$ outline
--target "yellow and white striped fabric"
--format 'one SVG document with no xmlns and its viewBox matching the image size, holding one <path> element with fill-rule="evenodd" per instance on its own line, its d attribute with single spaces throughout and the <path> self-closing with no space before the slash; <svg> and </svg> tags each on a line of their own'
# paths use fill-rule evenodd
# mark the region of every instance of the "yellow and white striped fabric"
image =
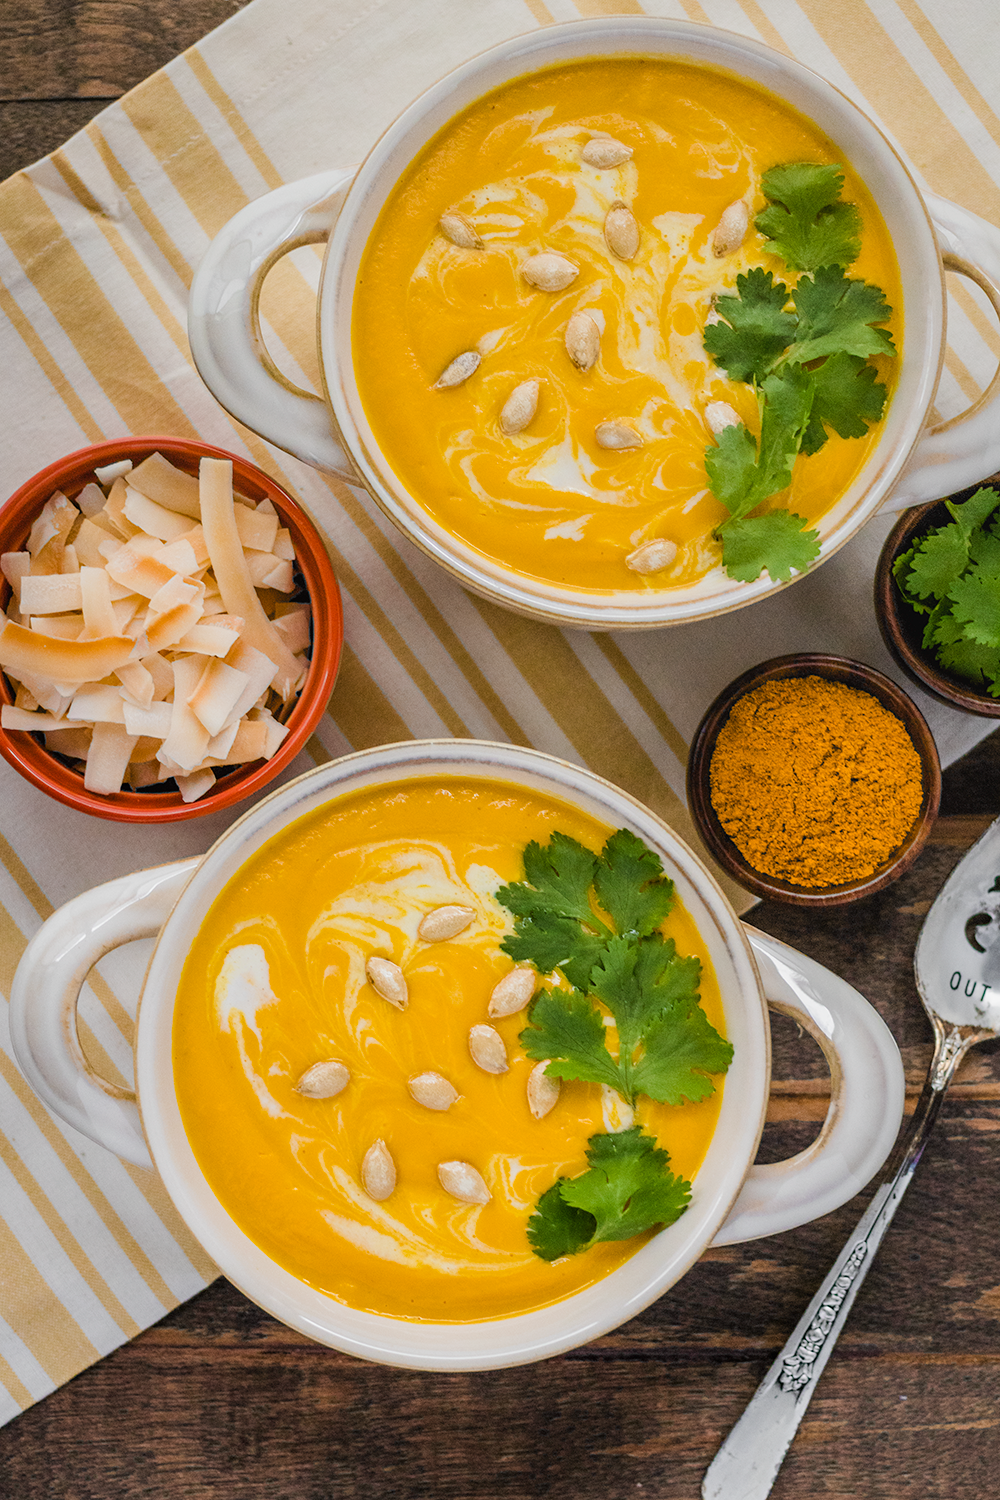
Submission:
<svg viewBox="0 0 1000 1500">
<path fill-rule="evenodd" d="M 100 116 L 58 153 L 0 186 L 0 353 L 4 422 L 0 493 L 7 494 L 47 462 L 90 441 L 128 433 L 191 435 L 250 456 L 298 494 L 328 536 L 344 593 L 347 641 L 341 677 L 321 727 L 294 771 L 352 749 L 413 736 L 472 736 L 528 743 L 585 764 L 623 785 L 689 833 L 682 786 L 687 742 L 705 705 L 728 680 L 756 660 L 788 650 L 827 648 L 886 665 L 870 609 L 871 567 L 887 523 L 877 522 L 814 577 L 746 612 L 673 632 L 594 636 L 542 627 L 469 597 L 399 536 L 361 491 L 307 469 L 243 431 L 215 404 L 191 368 L 185 335 L 185 302 L 193 271 L 213 235 L 242 205 L 286 180 L 359 159 L 403 105 L 443 72 L 508 35 L 582 15 L 645 10 L 749 33 L 813 66 L 864 107 L 897 143 L 926 187 L 1000 223 L 1000 11 L 992 0 L 665 0 L 291 0 L 259 0 Z M 177 1220 L 155 1179 L 124 1164 L 52 1119 L 19 1077 L 0 1017 L 0 1420 L 8 1419 L 198 1290 L 215 1272 Z M 103 879 L 206 849 L 234 813 L 153 832 L 87 819 L 52 802 L 1 765 L 0 974 L 4 996 L 25 941 L 54 905 Z M 103 964 L 84 1016 L 84 1044 L 107 1077 L 129 1076 L 130 1006 L 141 978 L 142 954 L 126 950 Z M 269 340 L 301 383 L 315 373 L 312 300 L 318 263 L 309 250 L 279 268 L 268 291 Z M 1000 343 L 978 303 L 960 286 L 951 302 L 951 346 L 938 409 L 958 411 L 990 378 Z M 925 704 L 947 760 L 973 744 L 983 724 Z"/>
</svg>

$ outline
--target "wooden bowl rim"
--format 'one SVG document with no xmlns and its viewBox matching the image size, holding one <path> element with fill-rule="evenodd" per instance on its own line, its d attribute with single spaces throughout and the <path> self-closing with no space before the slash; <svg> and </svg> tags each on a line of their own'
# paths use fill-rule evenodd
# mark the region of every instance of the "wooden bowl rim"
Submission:
<svg viewBox="0 0 1000 1500">
<path fill-rule="evenodd" d="M 770 659 L 745 671 L 720 692 L 703 715 L 691 744 L 686 775 L 689 807 L 701 836 L 713 857 L 733 879 L 760 897 L 808 907 L 826 907 L 845 904 L 880 891 L 897 879 L 912 865 L 926 843 L 938 811 L 941 792 L 941 766 L 933 736 L 919 708 L 901 687 L 875 668 L 860 661 L 828 653 L 796 653 Z M 922 765 L 924 786 L 920 810 L 905 840 L 891 860 L 869 875 L 837 886 L 807 888 L 759 872 L 750 865 L 724 830 L 710 800 L 710 764 L 718 733 L 738 700 L 765 682 L 815 675 L 869 692 L 902 722 L 914 744 Z"/>
</svg>

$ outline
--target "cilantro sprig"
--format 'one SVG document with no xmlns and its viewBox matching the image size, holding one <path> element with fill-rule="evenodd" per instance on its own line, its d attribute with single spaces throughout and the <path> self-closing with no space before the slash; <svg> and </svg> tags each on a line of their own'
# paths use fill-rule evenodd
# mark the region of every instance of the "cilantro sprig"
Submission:
<svg viewBox="0 0 1000 1500">
<path fill-rule="evenodd" d="M 674 902 L 674 888 L 655 853 L 627 829 L 617 831 L 598 855 L 558 831 L 545 846 L 532 842 L 524 852 L 525 880 L 501 887 L 496 897 L 513 914 L 515 929 L 501 945 L 515 962 L 530 962 L 543 974 L 561 976 L 568 984 L 542 989 L 533 1001 L 520 1041 L 529 1059 L 546 1063 L 549 1077 L 606 1085 L 633 1106 L 642 1097 L 678 1106 L 707 1098 L 714 1090 L 713 1076 L 727 1071 L 733 1047 L 712 1026 L 699 1003 L 700 961 L 681 954 L 660 929 Z M 538 1255 L 550 1260 L 603 1240 L 628 1238 L 658 1224 L 672 1223 L 688 1203 L 691 1186 L 667 1171 L 668 1155 L 637 1125 L 625 1131 L 591 1136 L 587 1157 L 591 1169 L 576 1179 L 562 1178 L 542 1196 L 528 1227 L 529 1240 Z"/>
<path fill-rule="evenodd" d="M 953 521 L 918 538 L 894 563 L 894 579 L 911 609 L 925 617 L 922 644 L 935 655 L 942 666 L 994 697 L 1000 697 L 1000 492 L 983 486 L 962 503 L 945 502 Z"/>
<path fill-rule="evenodd" d="M 845 438 L 862 437 L 884 411 L 886 392 L 871 358 L 897 352 L 884 324 L 892 312 L 881 289 L 845 273 L 860 251 L 860 216 L 855 205 L 839 202 L 843 181 L 839 167 L 797 163 L 772 168 L 761 180 L 769 205 L 754 222 L 767 239 L 765 248 L 801 274 L 793 290 L 759 266 L 737 277 L 736 294 L 716 298 L 717 321 L 704 328 L 704 347 L 730 378 L 752 385 L 758 401 L 759 439 L 743 424 L 723 429 L 704 457 L 709 486 L 730 514 L 717 528 L 727 573 L 740 581 L 754 581 L 764 571 L 780 582 L 805 569 L 819 553 L 819 534 L 787 508 L 759 510 L 767 500 L 789 487 L 798 453 L 815 454 L 825 445 L 830 429 Z"/>
<path fill-rule="evenodd" d="M 541 1198 L 527 1226 L 528 1239 L 537 1256 L 548 1261 L 579 1252 L 598 1242 L 626 1240 L 647 1230 L 674 1222 L 689 1204 L 691 1184 L 668 1171 L 669 1154 L 638 1126 L 613 1134 L 596 1134 L 589 1139 L 586 1157 L 590 1168 L 577 1178 L 560 1178 Z"/>
<path fill-rule="evenodd" d="M 704 1099 L 715 1090 L 710 1076 L 728 1069 L 733 1048 L 713 1029 L 699 1003 L 700 960 L 678 954 L 675 943 L 659 931 L 674 902 L 674 888 L 655 853 L 627 829 L 612 834 L 598 856 L 561 832 L 554 832 L 548 845 L 529 844 L 524 853 L 525 881 L 500 887 L 496 898 L 514 914 L 515 929 L 500 946 L 516 962 L 530 962 L 542 975 L 560 971 L 571 988 L 542 989 L 533 1001 L 520 1043 L 532 1061 L 549 1061 L 548 1076 L 608 1085 L 633 1106 L 640 1095 L 671 1105 Z M 613 1020 L 617 1046 L 615 1054 L 609 1048 L 605 1013 Z"/>
</svg>

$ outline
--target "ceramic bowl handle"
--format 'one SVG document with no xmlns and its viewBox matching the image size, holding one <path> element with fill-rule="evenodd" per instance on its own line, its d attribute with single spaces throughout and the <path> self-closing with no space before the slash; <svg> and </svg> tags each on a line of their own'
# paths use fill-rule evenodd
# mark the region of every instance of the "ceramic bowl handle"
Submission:
<svg viewBox="0 0 1000 1500">
<path fill-rule="evenodd" d="M 808 1148 L 784 1162 L 752 1166 L 730 1214 L 712 1243 L 717 1246 L 746 1241 L 791 1229 L 834 1210 L 858 1192 L 880 1169 L 895 1141 L 902 1116 L 905 1093 L 903 1069 L 896 1044 L 877 1012 L 855 989 L 806 956 L 750 926 L 746 927 L 769 1005 L 792 1018 L 815 1038 L 826 1056 L 831 1070 L 831 1101 L 822 1132 Z"/>
<path fill-rule="evenodd" d="M 951 494 L 977 483 L 1000 470 L 1000 368 L 986 389 L 964 413 L 924 430 L 898 480 L 880 510 L 894 512 Z M 957 272 L 973 281 L 983 291 L 1000 319 L 1000 229 L 946 199 L 926 195 L 946 270 Z"/>
<path fill-rule="evenodd" d="M 281 257 L 300 246 L 328 240 L 356 169 L 331 170 L 284 185 L 253 202 L 231 219 L 213 240 L 193 279 L 188 308 L 188 337 L 194 361 L 209 390 L 232 416 L 268 441 L 313 466 L 354 479 L 355 473 L 335 430 L 331 412 L 325 400 L 292 384 L 275 365 L 264 344 L 259 324 L 259 297 L 264 278 Z"/>
<path fill-rule="evenodd" d="M 103 955 L 131 940 L 156 935 L 200 860 L 192 858 L 133 874 L 99 886 L 66 903 L 47 919 L 28 945 L 15 972 L 10 1001 L 10 1031 L 15 1058 L 35 1093 L 64 1121 L 94 1141 L 136 1165 L 152 1169 L 134 1094 L 101 1078 L 89 1064 L 81 1048 L 77 1026 L 77 1007 L 81 990 L 89 972 Z"/>
</svg>

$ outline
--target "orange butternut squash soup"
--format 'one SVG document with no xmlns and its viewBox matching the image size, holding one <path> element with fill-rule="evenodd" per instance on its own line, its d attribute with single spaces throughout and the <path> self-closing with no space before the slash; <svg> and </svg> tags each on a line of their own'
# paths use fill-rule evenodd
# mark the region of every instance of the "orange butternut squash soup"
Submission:
<svg viewBox="0 0 1000 1500">
<path fill-rule="evenodd" d="M 716 1123 L 729 1053 L 719 992 L 704 943 L 655 856 L 631 834 L 611 831 L 568 805 L 505 783 L 441 778 L 349 795 L 297 821 L 250 858 L 210 907 L 183 969 L 174 1022 L 174 1071 L 184 1128 L 209 1184 L 234 1220 L 257 1245 L 305 1283 L 351 1306 L 403 1319 L 458 1322 L 497 1318 L 544 1306 L 598 1281 L 682 1211 Z"/>
<path fill-rule="evenodd" d="M 734 579 L 787 578 L 818 555 L 815 524 L 852 483 L 877 442 L 901 336 L 902 297 L 897 261 L 883 220 L 866 188 L 833 143 L 803 116 L 761 89 L 721 72 L 663 59 L 629 57 L 569 63 L 504 84 L 454 118 L 410 165 L 385 204 L 363 255 L 354 299 L 353 344 L 358 390 L 374 436 L 397 478 L 436 521 L 477 552 L 535 580 L 598 591 L 661 590 L 691 585 L 721 565 Z"/>
</svg>

